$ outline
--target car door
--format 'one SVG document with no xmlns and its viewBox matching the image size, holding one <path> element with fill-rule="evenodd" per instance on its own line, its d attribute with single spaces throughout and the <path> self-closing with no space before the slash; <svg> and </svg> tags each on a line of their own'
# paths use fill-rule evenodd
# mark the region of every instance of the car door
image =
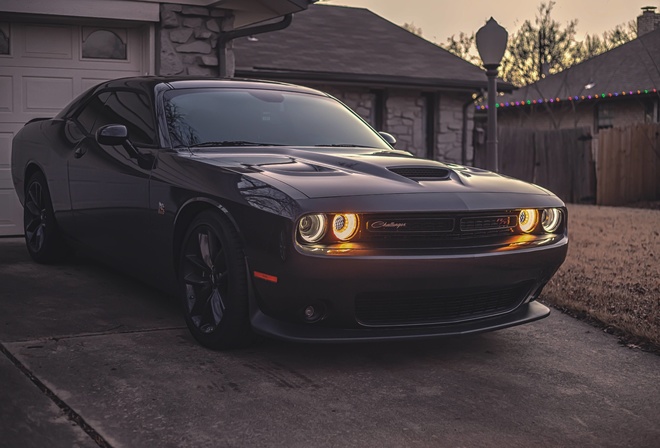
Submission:
<svg viewBox="0 0 660 448">
<path fill-rule="evenodd" d="M 92 99 L 74 119 L 85 131 L 85 136 L 75 146 L 72 154 L 68 161 L 69 187 L 77 239 L 111 261 L 123 263 L 124 267 L 143 265 L 145 240 L 147 233 L 145 228 L 148 203 L 149 178 L 152 166 L 136 156 L 126 144 L 114 145 L 103 145 L 98 142 L 96 134 L 100 127 L 112 124 L 126 125 L 130 144 L 147 157 L 155 152 L 155 130 L 152 109 L 147 96 L 140 92 L 128 90 L 114 90 L 102 92 Z"/>
</svg>

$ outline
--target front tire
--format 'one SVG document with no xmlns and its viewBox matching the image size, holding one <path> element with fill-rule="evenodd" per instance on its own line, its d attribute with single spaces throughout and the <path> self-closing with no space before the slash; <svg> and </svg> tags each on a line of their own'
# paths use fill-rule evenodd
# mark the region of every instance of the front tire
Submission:
<svg viewBox="0 0 660 448">
<path fill-rule="evenodd" d="M 36 172 L 29 179 L 26 185 L 24 205 L 24 232 L 27 249 L 31 258 L 38 263 L 47 264 L 60 261 L 66 256 L 67 252 L 65 244 L 56 222 L 50 194 L 45 176 L 40 172 Z"/>
<path fill-rule="evenodd" d="M 244 257 L 236 230 L 225 217 L 214 211 L 207 211 L 201 213 L 190 225 L 183 239 L 179 261 L 179 280 L 181 287 L 181 297 L 186 323 L 193 336 L 201 345 L 216 350 L 223 350 L 248 346 L 253 341 L 253 335 L 249 321 L 247 276 Z"/>
</svg>

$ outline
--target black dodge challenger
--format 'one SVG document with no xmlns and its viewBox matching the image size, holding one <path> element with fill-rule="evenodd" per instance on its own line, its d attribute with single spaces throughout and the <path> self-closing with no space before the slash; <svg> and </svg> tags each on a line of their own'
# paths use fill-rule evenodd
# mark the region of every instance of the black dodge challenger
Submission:
<svg viewBox="0 0 660 448">
<path fill-rule="evenodd" d="M 288 84 L 239 80 L 197 80 L 169 77 L 144 77 L 106 81 L 83 94 L 52 119 L 36 119 L 26 124 L 13 140 L 12 171 L 14 186 L 24 207 L 24 228 L 28 252 L 37 263 L 56 262 L 70 247 L 83 246 L 104 261 L 179 296 L 188 327 L 200 344 L 217 349 L 245 346 L 256 333 L 290 340 L 325 342 L 424 338 L 495 330 L 544 318 L 550 310 L 535 300 L 565 258 L 568 244 L 566 208 L 561 200 L 543 188 L 479 169 L 422 159 L 393 148 L 394 137 L 377 132 L 343 104 L 322 92 Z"/>
</svg>

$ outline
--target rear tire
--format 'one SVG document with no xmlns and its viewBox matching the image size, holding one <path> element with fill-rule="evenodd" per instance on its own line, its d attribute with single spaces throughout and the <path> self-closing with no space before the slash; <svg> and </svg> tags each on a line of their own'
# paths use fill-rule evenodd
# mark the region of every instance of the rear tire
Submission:
<svg viewBox="0 0 660 448">
<path fill-rule="evenodd" d="M 36 172 L 31 176 L 26 184 L 24 206 L 24 231 L 27 249 L 32 259 L 39 263 L 46 264 L 58 262 L 65 258 L 68 252 L 55 218 L 50 194 L 45 176 L 40 172 Z"/>
<path fill-rule="evenodd" d="M 203 346 L 216 350 L 223 350 L 244 347 L 252 343 L 254 336 L 249 321 L 247 275 L 244 256 L 236 230 L 225 217 L 214 211 L 206 211 L 199 214 L 189 227 L 182 242 L 179 263 L 179 276 L 181 301 L 187 326 L 195 339 Z"/>
</svg>

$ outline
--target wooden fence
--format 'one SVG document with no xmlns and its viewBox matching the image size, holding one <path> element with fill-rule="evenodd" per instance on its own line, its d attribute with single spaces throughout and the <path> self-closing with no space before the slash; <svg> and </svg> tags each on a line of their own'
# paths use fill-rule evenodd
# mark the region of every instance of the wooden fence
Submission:
<svg viewBox="0 0 660 448">
<path fill-rule="evenodd" d="M 594 203 L 596 199 L 596 185 L 595 166 L 592 154 L 592 142 L 589 128 L 578 128 L 542 131 L 522 128 L 501 126 L 498 130 L 498 153 L 500 173 L 539 185 L 550 190 L 566 202 L 579 203 Z M 485 167 L 485 145 L 475 146 L 475 166 Z"/>
<path fill-rule="evenodd" d="M 660 199 L 660 124 L 637 124 L 622 128 L 603 129 L 599 133 L 597 149 L 597 204 L 602 205 L 621 205 L 639 201 Z"/>
</svg>

